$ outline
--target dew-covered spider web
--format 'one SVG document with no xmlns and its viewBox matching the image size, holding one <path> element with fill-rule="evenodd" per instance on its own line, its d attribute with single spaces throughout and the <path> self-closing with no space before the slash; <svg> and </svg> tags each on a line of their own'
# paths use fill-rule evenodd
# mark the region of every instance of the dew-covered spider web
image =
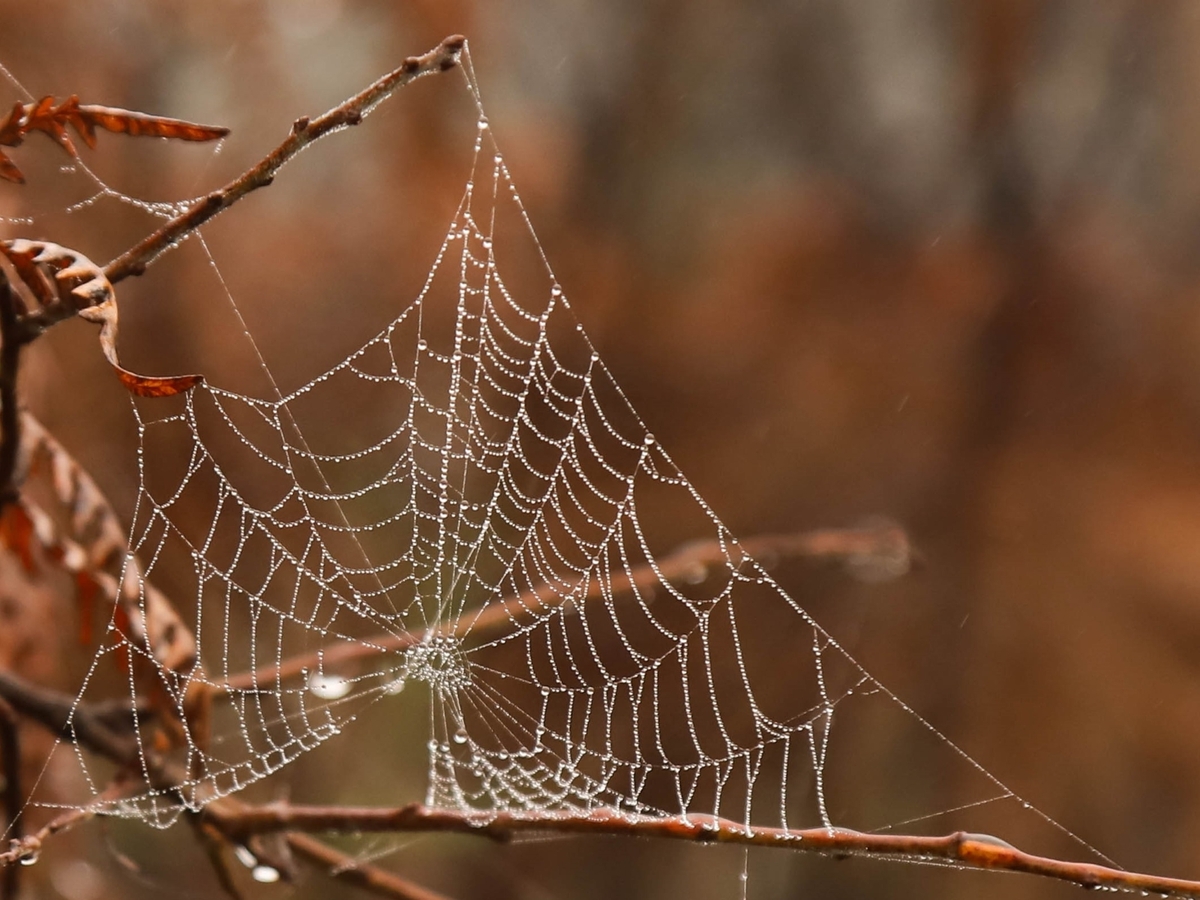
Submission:
<svg viewBox="0 0 1200 900">
<path fill-rule="evenodd" d="M 308 751 L 336 739 L 352 754 L 359 733 L 423 712 L 428 806 L 537 815 L 562 810 L 618 810 L 632 817 L 713 816 L 747 825 L 883 827 L 997 805 L 1025 806 L 1017 796 L 878 683 L 742 548 L 639 417 L 588 337 L 541 249 L 466 66 L 467 84 L 479 115 L 465 191 L 417 295 L 395 298 L 395 318 L 358 350 L 301 386 L 266 397 L 248 396 L 205 382 L 179 398 L 137 401 L 139 496 L 129 534 L 147 586 L 164 570 L 189 572 L 198 664 L 181 672 L 168 669 L 116 618 L 103 640 L 81 701 L 105 667 L 145 674 L 180 715 L 166 764 L 144 764 L 145 787 L 116 799 L 105 793 L 109 768 L 72 747 L 86 790 L 78 805 L 161 824 L 275 774 Z M 878 810 L 857 807 L 838 793 L 850 783 L 883 784 L 906 777 L 902 769 L 870 770 L 872 733 L 893 736 L 902 728 L 933 745 L 955 790 Z M 134 722 L 144 761 L 162 755 L 160 726 L 150 717 Z M 188 704 L 204 695 L 212 709 L 197 717 Z M 708 548 L 678 565 L 680 547 Z M 145 688 L 130 674 L 130 696 Z"/>
</svg>

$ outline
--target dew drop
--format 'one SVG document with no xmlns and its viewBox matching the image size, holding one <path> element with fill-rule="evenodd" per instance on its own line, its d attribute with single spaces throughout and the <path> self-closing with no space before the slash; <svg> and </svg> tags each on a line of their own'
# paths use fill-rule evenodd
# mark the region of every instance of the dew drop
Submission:
<svg viewBox="0 0 1200 900">
<path fill-rule="evenodd" d="M 313 673 L 308 680 L 308 689 L 314 695 L 322 699 L 339 699 L 346 696 L 350 692 L 352 685 L 350 681 L 340 676 L 318 673 Z"/>
<path fill-rule="evenodd" d="M 39 855 L 37 852 L 33 852 L 21 857 L 19 861 L 22 866 L 31 866 L 36 864 L 39 859 Z"/>
<path fill-rule="evenodd" d="M 554 284 L 551 290 L 551 296 L 557 297 L 562 295 L 562 290 L 560 285 Z"/>
<path fill-rule="evenodd" d="M 644 441 L 646 445 L 651 445 L 655 444 L 656 440 L 653 434 L 648 433 L 645 437 Z"/>
<path fill-rule="evenodd" d="M 428 342 L 424 339 L 420 339 L 417 344 L 417 349 L 420 351 L 426 351 L 428 347 Z"/>
<path fill-rule="evenodd" d="M 488 121 L 484 118 L 478 119 L 478 127 L 480 131 L 487 130 L 489 126 Z"/>
<path fill-rule="evenodd" d="M 467 742 L 468 736 L 466 730 L 460 727 L 453 735 L 453 739 L 456 744 L 463 744 Z"/>
<path fill-rule="evenodd" d="M 251 872 L 251 877 L 256 881 L 260 883 L 274 883 L 280 880 L 280 872 L 272 866 L 262 865 L 256 865 Z"/>
</svg>

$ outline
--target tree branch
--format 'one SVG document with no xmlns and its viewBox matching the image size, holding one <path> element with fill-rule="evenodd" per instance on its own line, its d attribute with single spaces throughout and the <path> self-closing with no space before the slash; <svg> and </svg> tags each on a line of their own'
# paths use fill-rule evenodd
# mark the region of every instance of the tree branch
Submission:
<svg viewBox="0 0 1200 900">
<path fill-rule="evenodd" d="M 586 811 L 474 812 L 429 808 L 416 803 L 396 808 L 293 806 L 285 804 L 231 808 L 212 805 L 201 814 L 219 819 L 222 832 L 241 838 L 273 831 L 342 832 L 448 832 L 474 835 L 504 841 L 520 833 L 575 835 L 608 835 L 679 840 L 696 843 L 721 843 L 778 848 L 836 856 L 861 856 L 1037 875 L 1092 888 L 1147 892 L 1173 897 L 1200 898 L 1200 882 L 1136 873 L 1093 864 L 1065 861 L 1026 853 L 993 836 L 960 832 L 937 836 L 865 833 L 837 828 L 789 830 L 743 824 L 707 815 L 672 816 L 659 818 L 632 817 L 607 808 Z"/>
<path fill-rule="evenodd" d="M 868 565 L 876 569 L 891 567 L 898 575 L 908 570 L 915 555 L 904 529 L 890 522 L 853 529 L 825 529 L 789 534 L 762 535 L 739 542 L 736 548 L 744 555 L 761 561 L 791 558 L 830 559 L 845 563 L 852 571 Z M 337 641 L 315 651 L 231 677 L 214 687 L 227 692 L 256 689 L 316 668 L 319 663 L 326 668 L 409 648 L 427 635 L 410 633 L 396 634 L 380 634 L 355 642 Z M 617 574 L 602 582 L 593 578 L 582 595 L 571 598 L 578 603 L 652 587 L 664 579 L 673 580 L 706 575 L 709 568 L 730 565 L 730 545 L 716 540 L 688 544 L 661 560 Z M 434 631 L 435 636 L 462 636 L 468 631 L 477 636 L 527 615 L 531 609 L 558 606 L 568 599 L 550 585 L 542 585 L 489 606 L 476 617 L 464 616 Z"/>
<path fill-rule="evenodd" d="M 306 834 L 286 834 L 287 845 L 295 854 L 320 867 L 327 875 L 380 896 L 400 900 L 449 900 L 449 898 L 372 865 L 359 863 L 351 857 Z"/>
<path fill-rule="evenodd" d="M 111 707 L 77 702 L 74 696 L 29 683 L 8 672 L 0 671 L 0 702 L 6 703 L 10 709 L 36 722 L 58 737 L 77 743 L 116 763 L 127 764 L 137 757 L 137 746 L 132 736 L 120 733 L 112 724 L 114 718 L 127 726 L 132 722 L 132 710 L 127 703 L 119 703 Z M 149 706 L 139 707 L 138 716 L 144 720 L 154 713 Z"/>
<path fill-rule="evenodd" d="M 104 271 L 110 282 L 115 284 L 127 277 L 141 274 L 154 259 L 178 243 L 188 234 L 253 191 L 269 185 L 278 171 L 309 144 L 328 134 L 359 123 L 374 107 L 397 89 L 427 74 L 448 70 L 456 66 L 466 39 L 460 35 L 453 35 L 443 40 L 440 45 L 422 56 L 409 58 L 397 69 L 381 78 L 358 94 L 315 119 L 304 117 L 297 119 L 289 136 L 260 162 L 224 187 L 199 200 L 185 213 L 167 222 L 152 234 L 108 264 Z"/>
</svg>

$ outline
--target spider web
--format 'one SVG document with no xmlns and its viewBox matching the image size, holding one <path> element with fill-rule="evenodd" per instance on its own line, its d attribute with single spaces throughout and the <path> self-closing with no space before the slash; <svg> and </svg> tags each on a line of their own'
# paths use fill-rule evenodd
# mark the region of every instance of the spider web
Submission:
<svg viewBox="0 0 1200 900">
<path fill-rule="evenodd" d="M 79 697 L 87 697 L 111 656 L 127 671 L 148 671 L 181 712 L 199 685 L 215 700 L 211 721 L 180 723 L 174 781 L 146 765 L 144 791 L 115 801 L 104 794 L 107 770 L 75 750 L 88 793 L 78 805 L 159 825 L 272 775 L 361 719 L 377 723 L 419 703 L 427 714 L 427 805 L 467 811 L 619 810 L 634 818 L 697 814 L 782 828 L 849 824 L 831 813 L 831 783 L 856 777 L 834 763 L 840 722 L 863 714 L 851 735 L 891 714 L 930 737 L 975 796 L 959 810 L 1007 800 L 1029 806 L 880 684 L 745 552 L 638 416 L 579 323 L 540 246 L 485 114 L 467 57 L 463 68 L 479 118 L 465 191 L 422 288 L 381 332 L 341 362 L 290 392 L 262 399 L 203 383 L 181 398 L 134 402 L 140 484 L 130 542 L 148 581 L 159 571 L 191 571 L 199 662 L 191 672 L 171 672 L 113 619 Z M 689 541 L 710 544 L 716 553 L 680 569 L 671 554 Z M 179 209 L 126 198 L 97 180 L 102 193 L 164 217 Z M 154 749 L 154 722 L 134 721 L 145 759 Z M 920 808 L 902 824 L 956 811 Z M 345 417 L 330 429 L 329 409 Z"/>
</svg>

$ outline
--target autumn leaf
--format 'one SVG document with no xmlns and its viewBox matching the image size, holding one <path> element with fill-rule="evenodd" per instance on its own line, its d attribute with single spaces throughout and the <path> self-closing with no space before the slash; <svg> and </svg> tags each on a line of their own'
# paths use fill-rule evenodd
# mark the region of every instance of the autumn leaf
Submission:
<svg viewBox="0 0 1200 900">
<path fill-rule="evenodd" d="M 0 145 L 12 147 L 21 144 L 26 136 L 33 131 L 40 131 L 50 136 L 73 158 L 79 155 L 67 131 L 69 125 L 90 149 L 95 147 L 97 129 L 134 136 L 145 136 L 193 142 L 205 142 L 222 138 L 230 132 L 227 128 L 203 125 L 172 118 L 154 116 L 125 109 L 79 103 L 78 97 L 74 95 L 56 106 L 53 96 L 47 96 L 34 103 L 16 104 L 0 124 Z M 0 151 L 0 178 L 22 184 L 25 178 L 10 157 Z"/>
<path fill-rule="evenodd" d="M 26 287 L 44 309 L 63 304 L 83 318 L 100 326 L 99 339 L 102 351 L 126 389 L 137 396 L 154 397 L 170 396 L 190 389 L 202 380 L 201 375 L 165 376 L 145 376 L 134 373 L 121 366 L 117 355 L 118 311 L 115 292 L 102 268 L 80 253 L 53 243 L 17 239 L 0 243 L 0 251 L 9 261 Z"/>
</svg>

